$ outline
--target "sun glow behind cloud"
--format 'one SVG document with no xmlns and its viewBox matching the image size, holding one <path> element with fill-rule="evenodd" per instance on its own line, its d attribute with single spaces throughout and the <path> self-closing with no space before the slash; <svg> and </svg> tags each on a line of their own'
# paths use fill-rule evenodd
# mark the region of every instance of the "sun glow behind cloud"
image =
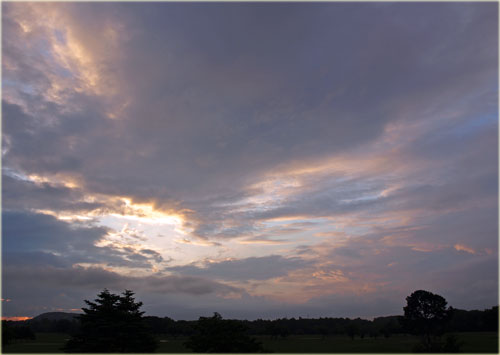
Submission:
<svg viewBox="0 0 500 355">
<path fill-rule="evenodd" d="M 75 24 L 75 20 L 68 7 L 49 3 L 25 3 L 25 7 L 11 7 L 12 19 L 21 29 L 24 35 L 24 39 L 30 47 L 39 49 L 43 54 L 43 60 L 35 65 L 40 68 L 44 65 L 50 65 L 50 70 L 46 72 L 46 81 L 43 88 L 35 86 L 30 86 L 30 91 L 36 91 L 50 102 L 60 105 L 63 111 L 68 113 L 84 109 L 71 99 L 73 94 L 94 95 L 107 102 L 108 110 L 107 117 L 115 119 L 121 115 L 131 101 L 122 95 L 118 96 L 118 78 L 107 70 L 112 61 L 116 61 L 117 57 L 109 58 L 110 53 L 118 54 L 120 45 L 127 37 L 122 24 L 112 19 L 100 25 L 99 41 L 87 35 L 86 30 Z M 21 104 L 29 111 L 29 106 L 24 105 L 14 90 L 5 89 L 4 95 Z M 8 57 L 4 59 L 13 72 L 21 70 L 16 63 L 10 62 Z"/>
<path fill-rule="evenodd" d="M 125 213 L 123 214 L 112 213 L 110 216 L 133 220 L 142 223 L 158 225 L 164 225 L 162 224 L 172 225 L 178 227 L 177 231 L 180 233 L 186 234 L 186 232 L 179 228 L 184 224 L 182 215 L 170 214 L 160 211 L 154 209 L 153 205 L 149 204 L 132 203 L 132 200 L 128 198 L 121 198 L 125 205 Z"/>
<path fill-rule="evenodd" d="M 111 228 L 110 232 L 102 237 L 95 245 L 99 247 L 108 247 L 119 250 L 128 249 L 136 251 L 148 248 L 157 252 L 168 260 L 172 254 L 171 250 L 173 243 L 177 243 L 179 239 L 190 233 L 190 228 L 184 226 L 186 209 L 175 212 L 174 210 L 166 211 L 156 209 L 152 203 L 134 203 L 131 198 L 120 196 L 112 196 L 100 194 L 85 193 L 81 196 L 81 202 L 90 203 L 97 203 L 101 206 L 95 209 L 74 211 L 68 210 L 35 209 L 37 213 L 53 216 L 59 220 L 70 223 L 83 223 L 87 222 L 105 227 Z M 76 191 L 83 191 L 84 187 L 73 178 L 61 175 L 47 176 L 33 174 L 27 175 L 8 170 L 9 175 L 17 179 L 29 182 L 39 186 L 61 187 Z M 105 269 L 114 271 L 131 273 L 144 272 L 136 269 L 114 267 Z M 157 272 L 160 261 L 148 272 Z M 80 264 L 87 267 L 93 266 L 104 267 L 100 264 Z M 191 260 L 191 256 L 186 261 Z"/>
</svg>

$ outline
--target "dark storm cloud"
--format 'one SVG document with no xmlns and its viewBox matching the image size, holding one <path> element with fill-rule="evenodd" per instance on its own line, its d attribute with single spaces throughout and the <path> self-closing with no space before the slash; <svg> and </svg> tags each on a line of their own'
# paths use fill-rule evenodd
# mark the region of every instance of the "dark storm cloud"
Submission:
<svg viewBox="0 0 500 355">
<path fill-rule="evenodd" d="M 58 261 L 70 265 L 77 263 L 104 263 L 110 266 L 151 267 L 150 260 L 159 260 L 159 255 L 152 253 L 146 249 L 137 251 L 131 248 L 114 248 L 110 246 L 98 247 L 94 245 L 111 230 L 96 226 L 90 223 L 70 223 L 61 221 L 49 215 L 25 212 L 2 211 L 2 247 L 4 259 L 9 260 L 14 255 L 33 253 L 38 256 L 61 255 Z M 30 264 L 33 260 L 29 258 L 22 263 Z M 35 261 L 40 260 L 35 257 Z"/>
<path fill-rule="evenodd" d="M 72 225 L 68 223 L 59 221 L 54 217 L 48 215 L 25 212 L 14 212 L 4 211 L 2 217 L 2 224 L 3 248 L 5 252 L 14 251 L 36 251 L 53 248 L 56 252 L 69 252 L 72 250 L 87 249 L 100 239 L 103 235 L 107 233 L 107 229 L 100 227 L 91 226 L 87 229 L 83 224 L 80 228 L 76 228 Z"/>
<path fill-rule="evenodd" d="M 33 251 L 11 251 L 9 252 L 4 252 L 2 256 L 2 264 L 11 266 L 18 265 L 25 266 L 28 264 L 32 267 L 45 267 L 49 266 L 56 267 L 67 267 L 71 266 L 71 260 L 67 260 L 64 256 L 58 256 L 54 254 L 49 252 Z"/>
<path fill-rule="evenodd" d="M 48 183 L 43 183 L 37 184 L 33 182 L 11 177 L 4 171 L 2 178 L 2 193 L 4 208 L 11 210 L 26 210 L 32 209 L 37 210 L 68 211 L 74 212 L 83 211 L 90 211 L 106 207 L 103 203 L 83 201 L 84 197 L 84 191 L 56 185 Z"/>
</svg>

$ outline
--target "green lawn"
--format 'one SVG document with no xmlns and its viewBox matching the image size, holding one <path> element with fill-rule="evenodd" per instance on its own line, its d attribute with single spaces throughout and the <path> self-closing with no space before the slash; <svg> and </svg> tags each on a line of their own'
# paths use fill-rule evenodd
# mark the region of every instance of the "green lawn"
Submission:
<svg viewBox="0 0 500 355">
<path fill-rule="evenodd" d="M 159 346 L 156 352 L 159 353 L 188 353 L 191 351 L 182 344 L 187 341 L 188 337 L 175 337 L 177 338 L 169 337 L 159 337 Z"/>
<path fill-rule="evenodd" d="M 366 337 L 361 340 L 358 336 L 353 340 L 346 336 L 331 336 L 323 338 L 319 335 L 306 335 L 302 336 L 291 336 L 284 338 L 272 339 L 268 336 L 257 336 L 258 340 L 262 342 L 266 350 L 276 353 L 400 353 L 411 352 L 412 348 L 418 341 L 417 337 L 402 335 L 395 335 L 388 338 L 381 337 L 375 338 Z M 60 349 L 68 338 L 68 334 L 52 333 L 36 333 L 36 341 L 22 342 L 12 344 L 2 349 L 2 353 L 62 353 Z M 454 333 L 462 344 L 461 352 L 468 353 L 498 353 L 498 334 L 493 332 L 483 333 Z M 186 337 L 159 337 L 159 346 L 156 353 L 189 353 L 183 344 L 187 339 Z"/>
<path fill-rule="evenodd" d="M 410 352 L 417 340 L 411 336 L 393 336 L 389 338 L 380 337 L 376 338 L 372 338 L 366 337 L 362 339 L 358 337 L 351 339 L 350 337 L 341 335 L 322 338 L 320 335 L 307 335 L 305 336 L 290 336 L 285 339 L 279 339 L 273 340 L 268 337 L 260 337 L 260 340 L 263 344 L 265 349 L 278 353 L 360 353 L 377 352 L 381 353 L 400 352 Z"/>
<path fill-rule="evenodd" d="M 2 349 L 2 353 L 61 353 L 63 352 L 59 349 L 65 344 L 65 340 L 70 338 L 70 336 L 66 334 L 56 333 L 36 333 L 36 340 L 33 341 L 19 342 L 14 343 L 7 346 Z"/>
<path fill-rule="evenodd" d="M 481 333 L 479 332 L 470 332 L 468 333 L 453 333 L 457 336 L 458 340 L 464 342 L 460 349 L 465 353 L 499 353 L 499 340 L 498 333 L 490 332 Z"/>
</svg>

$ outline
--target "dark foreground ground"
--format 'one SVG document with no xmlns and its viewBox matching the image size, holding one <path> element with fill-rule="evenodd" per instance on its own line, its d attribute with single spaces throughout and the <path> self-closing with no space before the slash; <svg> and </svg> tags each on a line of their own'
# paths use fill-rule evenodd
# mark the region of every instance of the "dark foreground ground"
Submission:
<svg viewBox="0 0 500 355">
<path fill-rule="evenodd" d="M 271 352 L 280 353 L 399 353 L 412 352 L 412 348 L 419 341 L 416 337 L 408 335 L 394 335 L 388 338 L 381 337 L 375 338 L 366 337 L 362 339 L 357 337 L 353 340 L 346 336 L 329 336 L 323 339 L 321 335 L 316 336 L 312 335 L 292 335 L 285 338 L 272 339 L 268 336 L 257 336 L 258 340 L 262 342 L 265 349 Z M 3 348 L 2 353 L 61 353 L 60 348 L 68 338 L 68 334 L 54 333 L 37 333 L 34 341 L 15 343 Z M 466 332 L 462 333 L 454 333 L 462 344 L 460 352 L 467 353 L 498 353 L 498 333 L 490 332 Z M 186 353 L 190 351 L 182 344 L 188 339 L 184 337 L 171 338 L 160 337 L 157 353 Z"/>
</svg>

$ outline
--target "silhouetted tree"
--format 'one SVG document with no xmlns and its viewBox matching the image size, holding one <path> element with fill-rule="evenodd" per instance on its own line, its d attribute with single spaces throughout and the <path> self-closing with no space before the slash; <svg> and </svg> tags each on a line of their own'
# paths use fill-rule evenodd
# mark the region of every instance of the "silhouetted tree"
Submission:
<svg viewBox="0 0 500 355">
<path fill-rule="evenodd" d="M 276 322 L 269 322 L 266 327 L 265 330 L 266 334 L 269 334 L 271 337 L 271 339 L 277 339 L 280 333 L 280 329 L 277 325 Z"/>
<path fill-rule="evenodd" d="M 369 336 L 374 338 L 376 339 L 380 334 L 380 330 L 378 329 L 372 324 L 370 328 L 369 329 Z"/>
<path fill-rule="evenodd" d="M 220 314 L 214 313 L 213 317 L 200 317 L 195 327 L 196 333 L 189 338 L 189 340 L 184 344 L 194 352 L 205 353 L 248 353 L 263 352 L 262 345 L 254 339 L 249 337 L 245 332 L 246 328 L 242 322 L 234 320 L 223 320 Z"/>
<path fill-rule="evenodd" d="M 404 308 L 404 317 L 402 321 L 406 330 L 413 334 L 420 335 L 422 338 L 421 351 L 429 351 L 436 352 L 440 350 L 438 343 L 433 341 L 432 337 L 439 336 L 443 334 L 446 325 L 449 321 L 452 313 L 452 309 L 446 307 L 447 302 L 443 297 L 424 290 L 419 290 L 414 292 L 406 298 L 407 304 Z"/>
<path fill-rule="evenodd" d="M 13 330 L 12 328 L 6 320 L 2 320 L 2 346 L 4 347 L 12 342 L 13 338 Z"/>
<path fill-rule="evenodd" d="M 498 306 L 496 306 L 486 310 L 483 313 L 482 319 L 484 328 L 484 330 L 489 331 L 493 331 L 498 332 L 499 315 Z"/>
<path fill-rule="evenodd" d="M 318 333 L 321 334 L 322 340 L 324 340 L 328 334 L 328 329 L 326 327 L 322 326 L 318 327 L 320 328 L 316 328 L 318 329 Z"/>
<path fill-rule="evenodd" d="M 15 341 L 22 341 L 35 340 L 35 334 L 32 329 L 25 325 L 12 325 L 13 321 L 8 321 L 2 320 L 2 346 L 7 345 Z"/>
<path fill-rule="evenodd" d="M 101 353 L 105 352 L 138 353 L 153 352 L 157 345 L 155 338 L 151 335 L 143 320 L 143 312 L 139 310 L 143 302 L 135 302 L 133 291 L 127 290 L 121 295 L 112 294 L 106 289 L 99 293 L 97 299 L 93 302 L 86 300 L 84 301 L 90 308 L 82 308 L 84 314 L 79 316 L 81 324 L 80 331 L 71 339 L 66 344 L 64 349 L 66 352 Z"/>
<path fill-rule="evenodd" d="M 358 325 L 352 322 L 347 326 L 346 331 L 347 335 L 353 340 L 355 336 L 359 334 L 359 329 Z"/>
</svg>

